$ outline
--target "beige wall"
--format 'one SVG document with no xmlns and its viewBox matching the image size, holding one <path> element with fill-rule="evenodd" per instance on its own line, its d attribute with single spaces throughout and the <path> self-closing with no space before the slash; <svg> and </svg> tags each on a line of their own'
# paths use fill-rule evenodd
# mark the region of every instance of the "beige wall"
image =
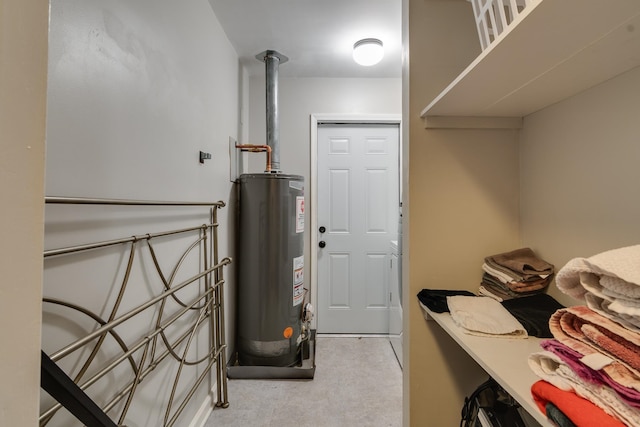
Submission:
<svg viewBox="0 0 640 427">
<path fill-rule="evenodd" d="M 640 129 L 640 67 L 527 117 L 521 135 L 521 191 L 522 195 L 521 220 L 523 240 L 560 269 L 570 258 L 587 257 L 605 250 L 640 243 L 640 193 L 639 189 Z M 560 293 L 553 285 L 549 292 L 567 304 L 574 302 Z"/>
<path fill-rule="evenodd" d="M 415 296 L 423 288 L 465 289 L 476 291 L 482 275 L 481 266 L 483 258 L 489 254 L 511 249 L 518 244 L 518 161 L 517 132 L 512 130 L 425 130 L 419 111 L 480 53 L 470 3 L 463 1 L 439 1 L 409 0 L 410 61 L 409 102 L 409 163 L 409 221 L 405 225 L 409 238 L 409 279 L 405 283 L 409 334 L 407 342 L 409 353 L 408 367 L 404 373 L 404 381 L 408 384 L 409 416 L 405 423 L 414 426 L 453 426 L 458 424 L 463 400 L 487 375 L 438 326 L 425 321 Z"/>
<path fill-rule="evenodd" d="M 39 382 L 42 267 L 46 92 L 48 10 L 48 1 L 1 0 L 0 5 L 0 109 L 0 192 L 2 199 L 0 213 L 0 266 L 2 277 L 0 284 L 0 376 L 0 426 L 37 426 Z"/>
<path fill-rule="evenodd" d="M 425 130 L 418 116 L 422 108 L 475 57 L 473 23 L 466 21 L 473 15 L 464 1 L 408 0 L 411 48 L 409 82 L 410 154 L 409 180 L 410 218 L 408 222 L 410 263 L 406 305 L 409 309 L 409 369 L 405 371 L 405 390 L 409 391 L 408 426 L 444 426 L 457 425 L 464 396 L 472 390 L 484 374 L 438 326 L 424 322 L 414 296 L 421 288 L 476 289 L 481 275 L 479 267 L 485 255 L 520 245 L 530 247 L 559 269 L 571 258 L 591 255 L 605 250 L 638 243 L 640 208 L 637 186 L 640 176 L 637 161 L 640 156 L 639 92 L 640 67 L 575 96 L 525 117 L 521 131 L 471 130 Z M 561 294 L 553 284 L 548 292 L 566 305 L 578 303 Z"/>
</svg>

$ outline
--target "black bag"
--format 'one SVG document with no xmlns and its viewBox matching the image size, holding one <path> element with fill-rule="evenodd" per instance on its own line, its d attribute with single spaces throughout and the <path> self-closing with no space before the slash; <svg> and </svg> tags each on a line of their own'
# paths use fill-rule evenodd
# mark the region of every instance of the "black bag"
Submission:
<svg viewBox="0 0 640 427">
<path fill-rule="evenodd" d="M 490 378 L 482 384 L 469 396 L 465 398 L 464 405 L 462 409 L 460 427 L 487 427 L 487 422 L 489 427 L 527 427 L 519 413 L 519 405 L 494 379 Z"/>
</svg>

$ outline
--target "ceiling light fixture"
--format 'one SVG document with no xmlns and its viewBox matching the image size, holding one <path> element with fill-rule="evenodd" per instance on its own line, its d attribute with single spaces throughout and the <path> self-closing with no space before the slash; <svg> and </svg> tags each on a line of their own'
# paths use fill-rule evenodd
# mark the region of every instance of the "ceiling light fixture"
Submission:
<svg viewBox="0 0 640 427">
<path fill-rule="evenodd" d="M 356 63 L 365 66 L 371 66 L 376 64 L 382 60 L 384 53 L 383 44 L 381 40 L 373 38 L 367 38 L 358 41 L 354 44 L 353 51 L 353 58 Z"/>
</svg>

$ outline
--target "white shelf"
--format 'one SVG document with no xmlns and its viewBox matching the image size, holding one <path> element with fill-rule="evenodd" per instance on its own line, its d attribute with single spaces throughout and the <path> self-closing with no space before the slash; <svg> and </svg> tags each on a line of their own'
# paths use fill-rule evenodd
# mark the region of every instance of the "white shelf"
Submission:
<svg viewBox="0 0 640 427">
<path fill-rule="evenodd" d="M 421 112 L 427 127 L 470 127 L 469 118 L 483 117 L 503 125 L 496 127 L 517 127 L 517 123 L 503 118 L 520 118 L 571 96 L 640 65 L 640 0 L 542 0 L 527 7 L 513 24 Z M 440 117 L 456 117 L 462 120 L 445 120 L 443 125 Z"/>
<path fill-rule="evenodd" d="M 535 404 L 531 396 L 531 385 L 539 379 L 528 366 L 528 356 L 535 352 L 541 351 L 540 344 L 541 339 L 532 337 L 526 339 L 506 338 L 489 338 L 465 334 L 461 328 L 454 324 L 449 313 L 434 313 L 421 303 L 420 304 L 426 319 L 433 319 L 493 378 L 510 394 L 519 402 L 521 406 L 543 426 L 553 426 L 540 411 Z"/>
</svg>

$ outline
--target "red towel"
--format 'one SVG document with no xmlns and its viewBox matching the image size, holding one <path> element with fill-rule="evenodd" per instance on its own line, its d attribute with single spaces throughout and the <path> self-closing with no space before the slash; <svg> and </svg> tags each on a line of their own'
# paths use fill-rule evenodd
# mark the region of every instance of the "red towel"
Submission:
<svg viewBox="0 0 640 427">
<path fill-rule="evenodd" d="M 544 381 L 540 380 L 533 384 L 531 390 L 533 399 L 541 411 L 546 415 L 546 405 L 549 401 L 553 404 L 571 420 L 578 427 L 625 427 L 625 424 L 608 414 L 588 400 L 578 396 L 575 393 L 562 390 Z"/>
</svg>

